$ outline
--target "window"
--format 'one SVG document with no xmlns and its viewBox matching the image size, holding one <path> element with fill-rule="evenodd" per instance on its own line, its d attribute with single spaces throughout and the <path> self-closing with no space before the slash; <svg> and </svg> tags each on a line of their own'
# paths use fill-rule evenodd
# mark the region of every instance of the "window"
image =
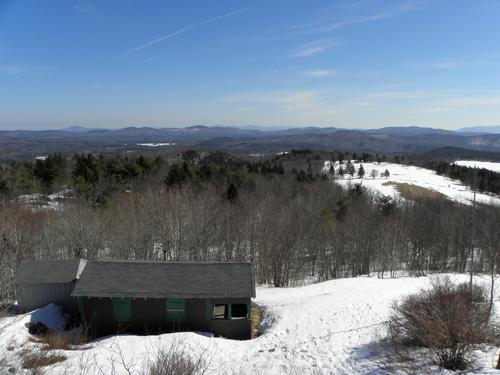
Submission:
<svg viewBox="0 0 500 375">
<path fill-rule="evenodd" d="M 212 319 L 228 319 L 228 305 L 226 304 L 214 304 L 213 306 L 213 310 Z"/>
<path fill-rule="evenodd" d="M 220 320 L 231 320 L 248 319 L 248 304 L 212 304 L 212 314 L 210 318 Z"/>
<path fill-rule="evenodd" d="M 168 298 L 166 301 L 166 308 L 167 320 L 170 321 L 185 321 L 185 301 L 184 299 L 174 298 Z"/>
<path fill-rule="evenodd" d="M 246 304 L 232 304 L 231 307 L 231 319 L 247 319 L 248 317 L 248 305 Z"/>
<path fill-rule="evenodd" d="M 114 321 L 121 322 L 129 321 L 132 319 L 131 298 L 112 298 L 113 313 L 113 317 Z"/>
</svg>

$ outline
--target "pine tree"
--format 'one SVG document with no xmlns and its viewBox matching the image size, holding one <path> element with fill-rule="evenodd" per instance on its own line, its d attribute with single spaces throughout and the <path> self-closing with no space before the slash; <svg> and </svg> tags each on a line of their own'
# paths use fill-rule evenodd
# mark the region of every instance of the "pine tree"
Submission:
<svg viewBox="0 0 500 375">
<path fill-rule="evenodd" d="M 343 167 L 341 166 L 340 166 L 337 173 L 338 173 L 339 178 L 343 179 L 345 172 Z"/>
<path fill-rule="evenodd" d="M 232 183 L 231 183 L 228 188 L 226 193 L 226 197 L 229 201 L 233 203 L 234 202 L 238 199 L 239 193 L 239 192 L 236 186 Z"/>
<path fill-rule="evenodd" d="M 384 177 L 387 178 L 390 176 L 390 171 L 389 173 L 388 169 L 386 169 L 383 174 Z"/>
<path fill-rule="evenodd" d="M 360 164 L 360 166 L 358 170 L 358 176 L 361 180 L 364 177 L 365 173 L 365 172 L 364 168 L 362 164 Z"/>
<path fill-rule="evenodd" d="M 355 172 L 355 168 L 351 161 L 348 161 L 346 167 L 346 171 L 351 177 L 352 178 L 354 176 Z"/>
</svg>

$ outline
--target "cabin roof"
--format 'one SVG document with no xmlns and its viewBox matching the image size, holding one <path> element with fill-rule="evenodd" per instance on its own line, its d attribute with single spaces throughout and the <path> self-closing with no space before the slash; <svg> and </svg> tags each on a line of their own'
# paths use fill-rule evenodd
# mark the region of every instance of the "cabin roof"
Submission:
<svg viewBox="0 0 500 375">
<path fill-rule="evenodd" d="M 32 260 L 22 261 L 18 267 L 15 276 L 14 283 L 15 285 L 28 284 L 53 284 L 66 283 L 74 281 L 78 278 L 79 274 L 85 265 L 86 260 L 78 259 L 69 259 L 65 260 Z"/>
<path fill-rule="evenodd" d="M 252 264 L 246 263 L 177 262 L 125 261 L 100 261 L 88 261 L 73 291 L 72 296 L 89 297 L 118 297 L 161 298 L 171 297 L 186 298 L 224 298 L 231 297 L 238 298 L 243 297 L 247 298 L 255 297 L 255 285 Z"/>
</svg>

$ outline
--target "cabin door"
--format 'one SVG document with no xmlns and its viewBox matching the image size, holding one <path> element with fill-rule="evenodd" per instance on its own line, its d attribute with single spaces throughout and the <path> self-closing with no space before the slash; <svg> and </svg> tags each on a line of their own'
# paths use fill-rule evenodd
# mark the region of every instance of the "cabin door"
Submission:
<svg viewBox="0 0 500 375">
<path fill-rule="evenodd" d="M 172 321 L 183 322 L 186 320 L 185 307 L 185 300 L 178 298 L 168 298 L 166 301 L 166 307 L 167 321 Z"/>
</svg>

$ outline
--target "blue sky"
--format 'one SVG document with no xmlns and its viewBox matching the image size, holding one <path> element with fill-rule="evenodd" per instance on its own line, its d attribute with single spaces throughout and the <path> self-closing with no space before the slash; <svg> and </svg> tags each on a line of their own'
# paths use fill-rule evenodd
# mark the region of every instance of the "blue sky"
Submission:
<svg viewBox="0 0 500 375">
<path fill-rule="evenodd" d="M 76 125 L 92 127 L 113 127 L 138 126 L 173 127 L 200 124 L 212 125 L 309 126 L 333 126 L 351 128 L 415 125 L 454 129 L 465 126 L 500 124 L 500 0 L 352 0 L 348 1 L 290 0 L 137 1 L 127 0 L 0 0 L 0 129 L 50 129 Z"/>
</svg>

